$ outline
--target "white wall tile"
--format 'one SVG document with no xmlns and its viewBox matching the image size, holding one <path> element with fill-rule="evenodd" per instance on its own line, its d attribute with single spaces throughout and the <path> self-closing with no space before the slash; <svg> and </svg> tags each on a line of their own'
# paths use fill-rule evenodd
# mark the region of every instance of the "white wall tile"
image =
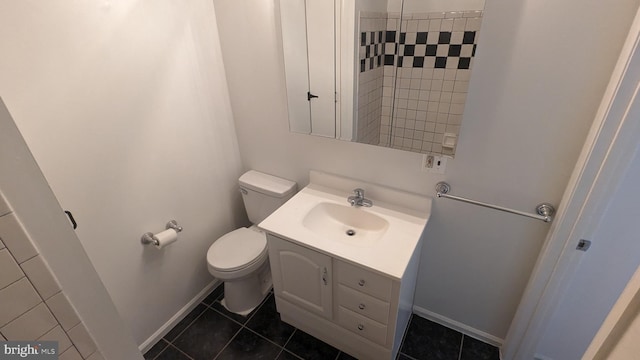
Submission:
<svg viewBox="0 0 640 360">
<path fill-rule="evenodd" d="M 446 19 L 442 21 L 440 29 L 441 32 L 448 31 L 450 31 L 449 32 L 453 30 L 454 23 L 454 19 Z"/>
<path fill-rule="evenodd" d="M 465 29 L 467 31 L 479 31 L 480 29 L 482 18 L 468 18 L 467 21 Z"/>
<path fill-rule="evenodd" d="M 58 341 L 58 353 L 62 353 L 72 346 L 71 341 L 63 329 L 58 325 L 36 340 L 43 341 Z"/>
<path fill-rule="evenodd" d="M 67 333 L 75 346 L 80 353 L 85 358 L 94 353 L 97 349 L 95 343 L 88 332 L 84 325 L 80 323 L 67 332 Z"/>
<path fill-rule="evenodd" d="M 24 275 L 15 261 L 7 249 L 2 249 L 0 252 L 0 289 L 1 289 L 20 279 Z"/>
<path fill-rule="evenodd" d="M 24 262 L 20 265 L 22 269 L 42 298 L 46 300 L 55 294 L 61 291 L 61 289 L 56 279 L 44 260 L 41 256 L 36 256 Z"/>
<path fill-rule="evenodd" d="M 0 237 L 6 246 L 11 252 L 18 263 L 21 263 L 38 254 L 37 250 L 32 242 L 19 222 L 15 214 L 13 213 L 0 217 Z"/>
<path fill-rule="evenodd" d="M 82 357 L 75 347 L 72 346 L 63 353 L 60 355 L 59 360 L 83 360 Z"/>
<path fill-rule="evenodd" d="M 0 291 L 0 313 L 0 327 L 5 325 L 30 309 L 36 306 L 42 300 L 26 277 L 24 277 L 1 290 Z"/>
<path fill-rule="evenodd" d="M 79 323 L 80 323 L 80 319 L 77 314 L 73 307 L 70 303 L 62 291 L 45 301 L 60 324 L 63 328 L 68 331 Z"/>
<path fill-rule="evenodd" d="M 44 303 L 42 303 L 37 306 L 6 325 L 0 329 L 5 337 L 9 340 L 25 340 L 29 341 L 34 340 L 42 336 L 54 328 L 58 323 Z"/>
<path fill-rule="evenodd" d="M 12 211 L 8 203 L 1 193 L 0 194 L 0 216 L 4 215 Z"/>
<path fill-rule="evenodd" d="M 466 23 L 467 19 L 465 18 L 456 18 L 454 21 L 453 27 L 453 31 L 464 31 L 466 26 Z"/>
</svg>

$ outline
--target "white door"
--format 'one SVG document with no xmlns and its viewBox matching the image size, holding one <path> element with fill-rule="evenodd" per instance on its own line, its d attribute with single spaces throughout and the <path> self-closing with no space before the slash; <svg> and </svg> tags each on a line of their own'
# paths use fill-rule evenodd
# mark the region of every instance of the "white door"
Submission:
<svg viewBox="0 0 640 360">
<path fill-rule="evenodd" d="M 300 133 L 311 134 L 311 113 L 307 93 L 309 89 L 309 69 L 307 49 L 306 14 L 305 0 L 288 0 L 280 2 L 280 11 L 285 69 L 290 131 Z"/>
<path fill-rule="evenodd" d="M 319 97 L 310 99 L 311 117 L 311 134 L 333 138 L 336 134 L 335 119 L 335 93 L 336 89 L 335 78 L 335 17 L 334 2 L 325 0 L 306 0 L 309 73 L 309 91 Z"/>
<path fill-rule="evenodd" d="M 270 235 L 268 237 L 269 254 L 272 272 L 275 295 L 283 299 L 314 313 L 330 319 L 332 318 L 332 262 L 331 257 Z"/>
<path fill-rule="evenodd" d="M 335 37 L 335 5 L 333 1 L 321 0 L 282 0 L 280 4 L 280 12 L 287 91 L 290 131 L 334 138 L 336 134 L 336 92 Z"/>
</svg>

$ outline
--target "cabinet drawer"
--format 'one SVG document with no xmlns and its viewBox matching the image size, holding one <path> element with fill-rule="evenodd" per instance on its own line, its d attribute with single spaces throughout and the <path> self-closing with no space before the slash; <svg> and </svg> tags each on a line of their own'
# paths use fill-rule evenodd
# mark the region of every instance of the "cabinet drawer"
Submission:
<svg viewBox="0 0 640 360">
<path fill-rule="evenodd" d="M 383 301 L 352 289 L 340 284 L 338 287 L 338 305 L 353 311 L 361 315 L 365 316 L 383 324 L 388 324 L 389 303 Z"/>
<path fill-rule="evenodd" d="M 382 345 L 385 345 L 386 339 L 387 327 L 372 320 L 342 307 L 338 307 L 338 321 L 341 326 L 365 338 Z"/>
<path fill-rule="evenodd" d="M 362 292 L 384 300 L 389 301 L 391 296 L 392 283 L 391 279 L 385 277 L 371 272 L 362 268 L 345 263 L 340 261 L 336 261 L 336 266 L 338 281 L 342 284 Z"/>
</svg>

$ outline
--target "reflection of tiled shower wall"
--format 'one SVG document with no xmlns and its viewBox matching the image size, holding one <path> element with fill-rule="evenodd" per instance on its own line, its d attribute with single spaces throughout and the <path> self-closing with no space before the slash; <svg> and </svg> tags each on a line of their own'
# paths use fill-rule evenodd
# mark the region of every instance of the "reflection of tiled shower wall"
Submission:
<svg viewBox="0 0 640 360">
<path fill-rule="evenodd" d="M 379 144 L 405 150 L 450 155 L 454 154 L 454 147 L 443 147 L 443 137 L 453 135 L 457 141 L 466 97 L 469 78 L 481 23 L 482 11 L 466 11 L 464 12 L 428 13 L 404 15 L 401 24 L 398 14 L 389 14 L 384 34 L 383 85 Z M 361 42 L 361 61 L 360 88 L 367 90 L 359 95 L 359 119 L 373 112 L 375 95 L 373 78 L 366 74 L 369 70 L 370 63 L 365 60 L 363 70 L 363 47 Z M 377 76 L 374 84 L 380 84 Z M 366 114 L 360 114 L 363 107 Z"/>
<path fill-rule="evenodd" d="M 453 135 L 457 141 L 467 93 L 468 82 L 480 26 L 482 13 L 478 11 L 458 12 L 413 14 L 408 17 L 404 16 L 401 25 L 398 19 L 388 19 L 386 39 L 389 43 L 386 48 L 385 57 L 385 65 L 397 64 L 395 84 L 395 102 L 391 108 L 391 101 L 393 80 L 387 81 L 386 77 L 393 77 L 395 68 L 391 66 L 385 66 L 385 79 L 381 136 L 382 143 L 390 140 L 392 147 L 407 150 L 448 155 L 454 155 L 454 147 L 443 147 L 443 137 Z"/>
<path fill-rule="evenodd" d="M 361 143 L 376 144 L 380 143 L 380 133 L 383 85 L 385 33 L 387 18 L 387 13 L 362 12 L 359 19 L 360 49 L 359 57 L 360 63 L 358 85 L 358 119 L 355 140 Z"/>
</svg>

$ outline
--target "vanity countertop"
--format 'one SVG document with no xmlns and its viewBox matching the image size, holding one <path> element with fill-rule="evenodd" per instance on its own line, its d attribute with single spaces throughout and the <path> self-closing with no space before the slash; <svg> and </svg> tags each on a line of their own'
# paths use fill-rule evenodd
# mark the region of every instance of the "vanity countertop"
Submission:
<svg viewBox="0 0 640 360">
<path fill-rule="evenodd" d="M 325 174 L 312 175 L 312 183 L 304 188 L 261 223 L 259 227 L 270 233 L 337 258 L 361 265 L 392 278 L 401 279 L 413 253 L 420 242 L 421 236 L 430 216 L 432 198 L 373 185 L 362 187 L 374 190 L 370 191 L 374 206 L 352 208 L 347 201 L 348 196 L 353 195 L 352 190 L 344 190 L 357 182 L 338 183 L 343 189 L 327 186 L 313 182 L 314 178 L 323 179 Z M 382 235 L 363 241 L 345 236 L 337 236 L 331 239 L 305 226 L 306 216 L 321 203 L 330 204 L 332 208 L 343 209 L 335 205 L 344 206 L 347 214 L 358 216 L 358 211 L 367 212 L 389 222 Z M 381 199 L 399 199 L 400 204 L 382 201 Z M 410 199 L 403 204 L 403 199 Z"/>
</svg>

